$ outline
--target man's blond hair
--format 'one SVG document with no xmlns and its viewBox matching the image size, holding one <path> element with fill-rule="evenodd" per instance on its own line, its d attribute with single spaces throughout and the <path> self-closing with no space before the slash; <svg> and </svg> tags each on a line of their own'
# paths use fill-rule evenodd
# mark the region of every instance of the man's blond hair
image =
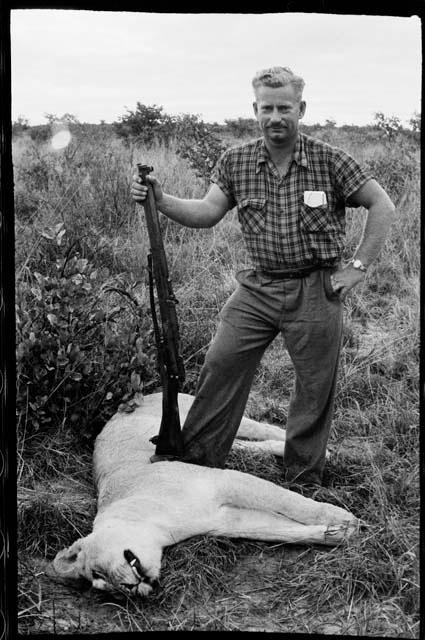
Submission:
<svg viewBox="0 0 425 640">
<path fill-rule="evenodd" d="M 294 74 L 290 68 L 286 67 L 273 67 L 264 69 L 257 72 L 252 80 L 252 84 L 255 94 L 258 87 L 262 86 L 273 87 L 282 87 L 291 84 L 296 92 L 298 99 L 301 100 L 302 94 L 305 84 L 303 78 Z"/>
</svg>

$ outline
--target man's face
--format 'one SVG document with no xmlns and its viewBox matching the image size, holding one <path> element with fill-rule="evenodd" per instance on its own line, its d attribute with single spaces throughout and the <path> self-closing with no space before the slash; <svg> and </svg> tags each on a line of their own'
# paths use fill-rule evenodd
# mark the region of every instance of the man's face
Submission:
<svg viewBox="0 0 425 640">
<path fill-rule="evenodd" d="M 256 101 L 253 105 L 255 114 L 261 130 L 265 139 L 273 146 L 285 146 L 287 143 L 295 138 L 298 132 L 298 122 L 304 116 L 306 106 L 304 101 L 300 101 L 292 85 L 288 85 L 284 87 L 273 87 L 261 86 L 256 89 Z"/>
</svg>

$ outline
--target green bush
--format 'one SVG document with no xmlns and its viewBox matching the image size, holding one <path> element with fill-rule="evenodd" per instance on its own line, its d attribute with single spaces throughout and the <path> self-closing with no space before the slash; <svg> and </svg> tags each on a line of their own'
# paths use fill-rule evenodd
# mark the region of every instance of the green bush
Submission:
<svg viewBox="0 0 425 640">
<path fill-rule="evenodd" d="M 122 400 L 143 388 L 143 382 L 155 379 L 155 354 L 152 348 L 152 332 L 148 309 L 120 284 L 109 280 L 107 270 L 95 269 L 92 263 L 75 251 L 76 243 L 70 244 L 63 242 L 67 230 L 60 224 L 48 232 L 44 232 L 44 240 L 53 258 L 50 263 L 44 263 L 44 273 L 36 271 L 17 282 L 17 409 L 21 428 L 27 436 L 37 432 L 43 433 L 56 430 L 61 424 L 71 425 L 79 434 L 91 436 L 115 410 Z"/>
<path fill-rule="evenodd" d="M 215 130 L 215 126 L 204 122 L 198 115 L 184 115 L 175 118 L 175 126 L 177 146 L 177 153 L 188 161 L 195 174 L 207 184 L 210 178 L 211 172 L 220 156 L 226 148 L 226 144 L 220 139 Z"/>
<path fill-rule="evenodd" d="M 375 115 L 375 125 L 380 132 L 389 140 L 392 140 L 396 138 L 398 134 L 402 129 L 401 120 L 396 116 L 386 116 L 381 112 L 377 112 Z"/>
<path fill-rule="evenodd" d="M 198 115 L 190 114 L 181 114 L 173 117 L 164 112 L 163 108 L 156 105 L 148 106 L 138 102 L 134 111 L 130 110 L 114 124 L 115 133 L 128 144 L 142 144 L 148 147 L 162 144 L 168 147 L 171 143 L 175 144 L 176 151 L 181 157 L 187 159 L 195 174 L 207 182 L 212 169 L 226 146 L 217 134 L 218 125 L 207 124 Z"/>
<path fill-rule="evenodd" d="M 114 128 L 117 135 L 128 142 L 132 141 L 137 143 L 148 144 L 156 142 L 168 143 L 169 139 L 173 132 L 173 126 L 172 119 L 169 115 L 165 113 L 162 106 L 153 105 L 149 106 L 137 102 L 135 111 L 127 109 L 127 114 L 119 117 L 117 122 L 114 122 Z"/>
</svg>

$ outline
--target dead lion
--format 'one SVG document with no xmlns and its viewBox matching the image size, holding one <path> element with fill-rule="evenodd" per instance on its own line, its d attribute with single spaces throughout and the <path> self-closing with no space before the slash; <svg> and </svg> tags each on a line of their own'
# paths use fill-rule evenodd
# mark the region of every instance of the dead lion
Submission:
<svg viewBox="0 0 425 640">
<path fill-rule="evenodd" d="M 239 471 L 208 468 L 175 461 L 149 462 L 155 446 L 148 440 L 158 433 L 162 409 L 162 394 L 153 394 L 143 398 L 134 413 L 119 412 L 112 417 L 95 440 L 94 469 L 98 493 L 98 510 L 91 533 L 58 553 L 53 562 L 54 570 L 62 577 L 89 579 L 95 588 L 141 595 L 148 595 L 158 580 L 163 548 L 193 536 L 202 534 L 279 541 L 290 543 L 316 543 L 334 545 L 352 533 L 357 526 L 357 519 L 345 509 L 312 500 L 267 481 Z M 238 446 L 255 446 L 282 456 L 286 433 L 278 427 L 243 418 L 238 437 L 259 439 L 258 443 L 240 441 Z M 183 422 L 193 400 L 191 395 L 179 394 L 180 415 Z"/>
</svg>

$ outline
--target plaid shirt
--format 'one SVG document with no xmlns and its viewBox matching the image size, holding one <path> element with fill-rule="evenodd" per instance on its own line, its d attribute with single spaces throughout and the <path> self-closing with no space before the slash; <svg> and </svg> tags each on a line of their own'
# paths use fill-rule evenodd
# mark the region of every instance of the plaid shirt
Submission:
<svg viewBox="0 0 425 640">
<path fill-rule="evenodd" d="M 239 218 L 248 253 L 254 267 L 260 270 L 277 270 L 292 269 L 315 264 L 332 265 L 341 259 L 345 238 L 345 205 L 349 203 L 349 197 L 373 176 L 364 171 L 351 156 L 339 149 L 300 133 L 297 140 L 291 164 L 286 175 L 281 178 L 269 155 L 262 138 L 224 152 L 214 168 L 211 178 L 227 196 L 232 207 L 237 206 Z M 304 191 L 323 191 L 326 195 L 327 203 L 320 206 L 308 206 L 304 201 Z"/>
</svg>

